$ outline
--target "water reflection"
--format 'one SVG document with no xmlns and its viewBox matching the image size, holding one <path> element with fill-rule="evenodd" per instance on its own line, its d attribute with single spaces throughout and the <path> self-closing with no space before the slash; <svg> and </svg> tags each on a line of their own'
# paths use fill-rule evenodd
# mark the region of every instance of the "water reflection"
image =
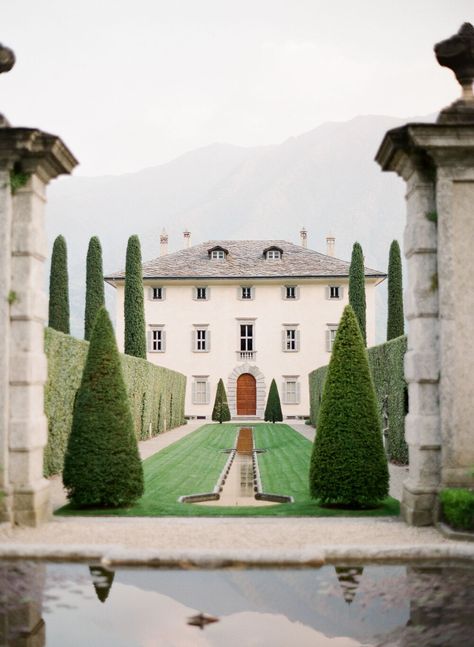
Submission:
<svg viewBox="0 0 474 647">
<path fill-rule="evenodd" d="M 180 571 L 124 569 L 114 573 L 96 566 L 6 562 L 0 565 L 0 646 L 27 647 L 82 647 L 87 644 L 108 647 L 154 647 L 158 645 L 204 647 L 255 645 L 288 646 L 354 647 L 358 645 L 416 647 L 470 645 L 474 634 L 474 594 L 472 590 L 473 568 L 428 568 L 392 566 L 326 567 L 319 569 Z M 188 623 L 195 618 L 212 618 L 220 622 Z"/>
</svg>

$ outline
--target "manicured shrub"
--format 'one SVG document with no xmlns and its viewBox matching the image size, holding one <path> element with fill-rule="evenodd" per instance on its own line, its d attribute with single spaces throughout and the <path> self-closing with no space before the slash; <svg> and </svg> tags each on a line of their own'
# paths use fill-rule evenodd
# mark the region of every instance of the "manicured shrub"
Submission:
<svg viewBox="0 0 474 647">
<path fill-rule="evenodd" d="M 54 240 L 51 261 L 49 292 L 49 327 L 64 333 L 69 334 L 70 328 L 70 318 L 67 261 L 67 248 L 65 238 L 61 235 Z"/>
<path fill-rule="evenodd" d="M 125 354 L 146 359 L 146 340 L 144 306 L 144 292 L 142 276 L 141 248 L 138 236 L 134 235 L 129 238 L 127 247 L 125 276 L 124 317 L 125 332 L 124 349 Z"/>
<path fill-rule="evenodd" d="M 278 421 L 282 421 L 283 419 L 279 393 L 275 380 L 273 379 L 270 387 L 267 401 L 264 416 L 264 420 L 274 423 Z"/>
<path fill-rule="evenodd" d="M 357 241 L 353 246 L 349 275 L 349 303 L 352 307 L 357 318 L 365 345 L 367 344 L 366 331 L 366 306 L 365 283 L 365 277 L 364 258 L 362 248 Z"/>
<path fill-rule="evenodd" d="M 388 417 L 388 433 L 386 449 L 390 462 L 403 465 L 408 464 L 408 448 L 405 440 L 404 427 L 405 417 L 408 411 L 408 398 L 407 387 L 404 375 L 404 358 L 407 346 L 407 338 L 403 336 L 380 345 L 374 346 L 368 349 L 369 365 L 375 385 L 379 411 L 381 416 L 385 413 Z M 310 404 L 310 417 L 312 424 L 316 425 L 319 413 L 323 389 L 328 367 L 323 366 L 310 373 L 309 378 Z"/>
<path fill-rule="evenodd" d="M 97 313 L 101 307 L 105 305 L 102 254 L 101 244 L 98 238 L 95 236 L 90 239 L 87 255 L 86 272 L 85 324 L 84 340 L 90 340 L 94 323 Z"/>
<path fill-rule="evenodd" d="M 383 445 L 374 387 L 368 364 L 367 355 L 354 311 L 349 304 L 344 310 L 336 336 L 324 388 L 310 466 L 309 482 L 311 495 L 323 505 L 334 505 L 352 508 L 375 506 L 388 495 L 388 467 Z"/>
<path fill-rule="evenodd" d="M 96 317 L 82 379 L 75 402 L 72 426 L 65 458 L 63 481 L 70 502 L 76 507 L 116 507 L 130 505 L 143 494 L 143 472 L 133 427 L 133 422 L 112 326 L 107 311 L 102 307 Z"/>
<path fill-rule="evenodd" d="M 212 414 L 212 420 L 220 423 L 230 421 L 231 417 L 230 412 L 228 405 L 227 397 L 223 381 L 222 379 L 219 379 L 216 394 L 214 406 Z"/>
<path fill-rule="evenodd" d="M 474 530 L 474 491 L 461 488 L 450 488 L 440 491 L 440 498 L 442 506 L 443 517 L 453 529 L 465 530 Z"/>
<path fill-rule="evenodd" d="M 404 315 L 403 300 L 402 277 L 402 268 L 399 242 L 395 240 L 390 245 L 388 272 L 388 308 L 387 331 L 387 341 L 391 340 L 404 334 Z"/>
</svg>

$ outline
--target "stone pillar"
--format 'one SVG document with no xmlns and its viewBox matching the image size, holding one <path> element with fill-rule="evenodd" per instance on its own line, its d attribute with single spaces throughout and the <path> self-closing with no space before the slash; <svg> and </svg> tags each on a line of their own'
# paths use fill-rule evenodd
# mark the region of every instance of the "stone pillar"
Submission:
<svg viewBox="0 0 474 647">
<path fill-rule="evenodd" d="M 44 281 L 43 266 L 47 252 L 44 223 L 45 191 L 48 182 L 61 173 L 69 173 L 77 162 L 60 139 L 37 130 L 20 128 L 1 128 L 0 133 L 0 172 L 8 181 L 0 195 L 0 204 L 12 204 L 9 248 L 10 262 L 8 277 L 1 276 L 1 283 L 9 286 L 7 300 L 9 307 L 9 320 L 7 327 L 8 350 L 4 341 L 9 371 L 9 389 L 2 383 L 2 397 L 8 401 L 2 420 L 4 424 L 8 412 L 8 429 L 2 440 L 2 448 L 8 438 L 8 455 L 4 457 L 4 480 L 13 498 L 6 513 L 15 524 L 36 525 L 49 516 L 49 483 L 43 476 L 43 450 L 47 440 L 47 422 L 44 413 L 43 390 L 47 375 L 46 359 L 43 348 L 44 330 L 47 313 L 47 300 L 43 287 Z M 10 178 L 16 188 L 11 189 Z M 2 271 L 8 270 L 5 262 Z M 3 365 L 3 377 L 7 368 Z"/>
<path fill-rule="evenodd" d="M 472 432 L 474 416 L 474 399 L 471 386 L 474 378 L 474 343 L 472 339 L 474 324 L 474 256 L 472 249 L 474 238 L 474 97 L 464 87 L 462 99 L 443 111 L 436 124 L 411 124 L 389 131 L 385 136 L 376 158 L 382 169 L 397 172 L 407 183 L 407 221 L 404 240 L 404 248 L 408 270 L 408 286 L 406 294 L 406 314 L 408 321 L 408 349 L 405 360 L 405 376 L 408 382 L 409 410 L 405 423 L 405 434 L 409 449 L 409 476 L 403 485 L 402 514 L 407 522 L 414 525 L 427 525 L 433 522 L 438 490 L 445 486 L 474 485 L 470 472 L 474 463 L 474 438 Z M 474 28 L 464 25 L 456 37 L 456 65 L 460 64 L 458 39 L 466 43 L 467 57 L 474 58 Z M 436 53 L 441 63 L 440 52 L 449 40 L 436 46 Z M 474 59 L 470 68 L 474 75 Z"/>
</svg>

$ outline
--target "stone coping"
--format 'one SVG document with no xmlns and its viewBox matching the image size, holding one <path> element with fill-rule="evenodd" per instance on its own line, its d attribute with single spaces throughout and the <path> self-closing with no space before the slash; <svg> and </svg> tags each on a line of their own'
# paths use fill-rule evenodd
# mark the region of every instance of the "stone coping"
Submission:
<svg viewBox="0 0 474 647">
<path fill-rule="evenodd" d="M 240 568 L 305 568 L 339 564 L 407 564 L 431 566 L 468 564 L 474 566 L 474 545 L 467 543 L 451 545 L 428 544 L 421 546 L 394 545 L 390 547 L 382 546 L 366 546 L 357 544 L 345 546 L 308 546 L 302 549 L 216 549 L 202 550 L 198 549 L 178 550 L 135 549 L 110 544 L 100 545 L 74 545 L 14 544 L 0 544 L 0 559 L 9 560 L 23 559 L 56 562 L 93 562 L 109 568 L 122 567 L 139 567 L 197 569 Z"/>
</svg>

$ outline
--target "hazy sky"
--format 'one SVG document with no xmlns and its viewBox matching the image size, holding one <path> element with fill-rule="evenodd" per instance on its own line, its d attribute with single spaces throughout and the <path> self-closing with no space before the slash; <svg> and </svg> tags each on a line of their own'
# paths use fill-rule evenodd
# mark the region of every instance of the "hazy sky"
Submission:
<svg viewBox="0 0 474 647">
<path fill-rule="evenodd" d="M 276 143 L 330 120 L 345 120 L 359 114 L 418 115 L 433 113 L 458 98 L 458 87 L 451 72 L 437 65 L 432 50 L 434 43 L 453 34 L 464 21 L 474 22 L 474 0 L 166 0 L 0 0 L 0 41 L 16 50 L 17 63 L 13 71 L 0 77 L 0 109 L 14 125 L 38 127 L 61 136 L 82 164 L 75 173 L 90 175 L 124 173 L 165 162 L 186 151 L 217 141 L 249 146 Z"/>
</svg>

